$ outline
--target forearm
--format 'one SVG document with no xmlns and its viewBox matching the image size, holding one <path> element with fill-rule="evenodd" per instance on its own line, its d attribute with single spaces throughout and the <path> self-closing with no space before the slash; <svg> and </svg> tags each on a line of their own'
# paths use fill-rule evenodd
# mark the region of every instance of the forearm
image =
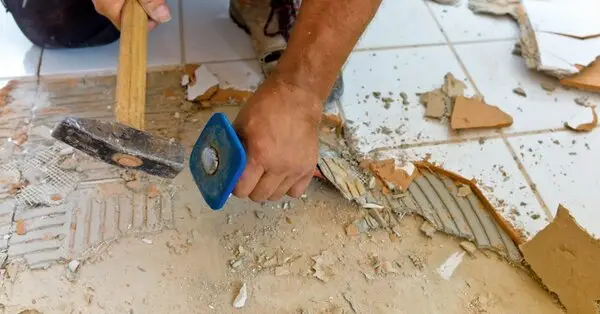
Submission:
<svg viewBox="0 0 600 314">
<path fill-rule="evenodd" d="M 379 7 L 381 0 L 303 0 L 298 17 L 293 30 L 286 50 L 277 65 L 277 75 L 287 83 L 311 90 L 318 95 L 320 99 L 325 100 L 329 93 L 343 64 Z"/>
</svg>

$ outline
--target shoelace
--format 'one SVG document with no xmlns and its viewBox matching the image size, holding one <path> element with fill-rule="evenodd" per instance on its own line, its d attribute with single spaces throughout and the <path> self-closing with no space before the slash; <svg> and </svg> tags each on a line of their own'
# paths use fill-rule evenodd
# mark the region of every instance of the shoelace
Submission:
<svg viewBox="0 0 600 314">
<path fill-rule="evenodd" d="M 296 5 L 294 0 L 271 0 L 270 4 L 271 8 L 268 18 L 263 30 L 265 36 L 273 37 L 277 35 L 280 35 L 284 37 L 286 41 L 289 40 L 290 32 L 294 24 L 296 19 L 297 11 Z M 273 19 L 277 15 L 278 25 L 277 31 L 273 32 L 269 32 L 268 28 Z"/>
</svg>

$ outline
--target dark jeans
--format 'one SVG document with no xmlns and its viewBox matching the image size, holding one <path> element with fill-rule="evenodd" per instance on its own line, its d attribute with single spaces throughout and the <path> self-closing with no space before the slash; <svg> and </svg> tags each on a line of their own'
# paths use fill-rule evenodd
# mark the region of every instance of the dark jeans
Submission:
<svg viewBox="0 0 600 314">
<path fill-rule="evenodd" d="M 13 16 L 17 24 L 26 37 L 35 45 L 46 48 L 73 48 L 97 46 L 113 42 L 119 38 L 119 32 L 109 20 L 96 12 L 91 0 L 1 0 Z"/>
</svg>

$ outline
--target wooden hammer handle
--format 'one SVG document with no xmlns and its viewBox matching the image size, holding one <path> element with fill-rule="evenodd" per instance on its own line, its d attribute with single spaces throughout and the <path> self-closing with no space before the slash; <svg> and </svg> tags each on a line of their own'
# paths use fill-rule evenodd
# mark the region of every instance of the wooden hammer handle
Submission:
<svg viewBox="0 0 600 314">
<path fill-rule="evenodd" d="M 148 17 L 138 0 L 126 0 L 122 12 L 120 41 L 119 64 L 117 76 L 116 99 L 116 104 L 115 113 L 118 122 L 128 125 L 140 130 L 144 130 L 145 124 L 146 71 L 147 59 Z"/>
</svg>

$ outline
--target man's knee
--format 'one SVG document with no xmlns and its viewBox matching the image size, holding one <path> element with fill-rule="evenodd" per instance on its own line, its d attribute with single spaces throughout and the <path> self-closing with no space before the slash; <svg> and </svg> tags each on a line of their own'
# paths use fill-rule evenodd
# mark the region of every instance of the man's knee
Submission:
<svg viewBox="0 0 600 314">
<path fill-rule="evenodd" d="M 110 21 L 96 12 L 91 0 L 4 0 L 9 11 L 24 34 L 31 42 L 38 46 L 48 48 L 71 48 L 95 46 L 111 43 L 119 38 L 119 32 Z"/>
</svg>

